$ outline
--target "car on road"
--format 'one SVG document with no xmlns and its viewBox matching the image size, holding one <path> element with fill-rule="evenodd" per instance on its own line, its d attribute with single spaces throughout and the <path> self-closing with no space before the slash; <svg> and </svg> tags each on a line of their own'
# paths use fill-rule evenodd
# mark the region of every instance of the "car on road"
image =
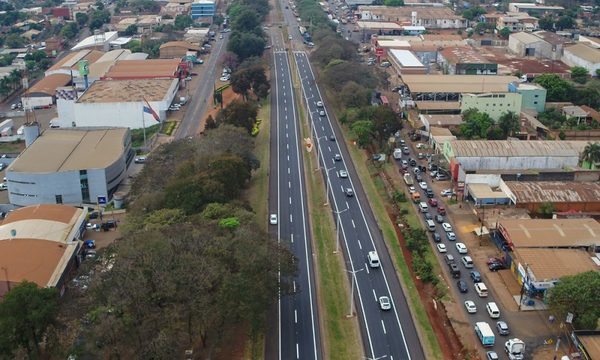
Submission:
<svg viewBox="0 0 600 360">
<path fill-rule="evenodd" d="M 269 220 L 271 225 L 276 225 L 278 223 L 278 219 L 277 214 L 271 214 Z"/>
<path fill-rule="evenodd" d="M 421 143 L 418 143 L 416 146 L 417 149 L 422 149 L 426 148 L 425 144 Z"/>
<path fill-rule="evenodd" d="M 219 35 L 219 39 L 223 39 L 223 35 L 221 35 L 223 34 Z"/>
<path fill-rule="evenodd" d="M 429 188 L 427 188 L 426 191 L 426 196 L 429 198 L 433 198 L 435 196 L 433 190 Z"/>
<path fill-rule="evenodd" d="M 324 106 L 322 101 L 317 101 L 316 106 L 319 107 L 323 107 Z"/>
<path fill-rule="evenodd" d="M 426 221 L 431 220 L 432 220 L 432 217 L 430 213 L 428 212 L 424 212 L 423 214 L 424 218 Z"/>
<path fill-rule="evenodd" d="M 428 202 L 431 207 L 437 207 L 438 203 L 438 201 L 434 198 L 430 198 Z"/>
<path fill-rule="evenodd" d="M 459 254 L 467 254 L 468 252 L 468 250 L 465 244 L 460 242 L 457 242 L 455 245 L 456 248 Z"/>
<path fill-rule="evenodd" d="M 288 39 L 291 40 L 293 39 L 292 35 L 288 35 Z"/>
<path fill-rule="evenodd" d="M 441 242 L 441 236 L 438 234 L 440 233 L 434 232 L 432 236 L 433 236 L 433 238 L 434 242 L 438 243 Z"/>
<path fill-rule="evenodd" d="M 496 327 L 500 335 L 509 335 L 510 333 L 509 328 L 506 322 L 502 321 L 498 321 L 496 324 Z"/>
<path fill-rule="evenodd" d="M 461 293 L 467 293 L 468 291 L 468 287 L 467 283 L 463 280 L 458 280 L 456 284 L 458 289 Z"/>
<path fill-rule="evenodd" d="M 454 263 L 455 261 L 455 260 L 454 256 L 450 254 L 446 254 L 444 257 L 445 262 L 448 264 Z"/>
<path fill-rule="evenodd" d="M 219 79 L 220 81 L 225 82 L 229 81 L 230 79 L 230 77 L 228 76 L 221 76 Z"/>
<path fill-rule="evenodd" d="M 465 307 L 468 313 L 475 313 L 477 312 L 477 308 L 474 302 L 470 300 L 468 300 L 464 302 Z"/>
<path fill-rule="evenodd" d="M 340 178 L 347 178 L 348 176 L 348 174 L 346 170 L 340 170 L 339 173 Z"/>
<path fill-rule="evenodd" d="M 445 244 L 439 243 L 438 245 L 437 243 L 437 248 L 440 253 L 445 253 L 447 252 L 447 248 L 446 248 Z"/>
<path fill-rule="evenodd" d="M 137 156 L 139 157 L 135 157 L 134 162 L 134 163 L 138 164 L 142 164 L 146 162 L 147 158 L 146 156 Z"/>
<path fill-rule="evenodd" d="M 452 189 L 445 189 L 441 191 L 440 194 L 443 197 L 448 197 L 452 196 L 453 192 Z"/>
<path fill-rule="evenodd" d="M 326 116 L 325 111 L 324 110 L 320 110 L 319 112 L 319 116 Z"/>
<path fill-rule="evenodd" d="M 405 155 L 409 155 L 410 153 L 410 152 L 409 148 L 405 146 L 405 147 L 402 148 L 402 153 Z"/>
<path fill-rule="evenodd" d="M 438 204 L 437 210 L 438 214 L 439 214 L 443 216 L 447 215 L 446 214 L 446 212 L 445 207 Z"/>
<path fill-rule="evenodd" d="M 419 185 L 420 188 L 424 190 L 427 189 L 427 185 L 428 186 L 426 182 L 420 182 Z"/>
<path fill-rule="evenodd" d="M 352 188 L 346 188 L 345 190 L 345 194 L 349 197 L 355 196 L 354 195 L 354 193 Z"/>
<path fill-rule="evenodd" d="M 341 155 L 339 154 L 335 154 L 334 156 L 334 160 L 337 161 L 341 161 L 342 159 Z"/>
<path fill-rule="evenodd" d="M 435 215 L 435 220 L 436 222 L 441 224 L 442 222 L 443 224 L 444 220 L 443 216 L 438 214 L 439 215 Z"/>
<path fill-rule="evenodd" d="M 379 303 L 381 310 L 390 310 L 391 308 L 391 302 L 388 296 L 382 296 L 380 297 L 379 298 Z"/>
<path fill-rule="evenodd" d="M 446 223 L 442 223 L 442 227 L 445 232 L 452 232 L 453 230 L 452 226 L 448 223 L 444 222 Z"/>
<path fill-rule="evenodd" d="M 490 257 L 492 258 L 488 258 L 488 260 L 486 262 L 487 265 L 489 265 L 493 263 L 503 263 L 503 260 L 501 258 L 495 257 Z"/>
<path fill-rule="evenodd" d="M 481 274 L 477 271 L 474 270 L 470 272 L 470 276 L 474 283 L 481 282 Z"/>
<path fill-rule="evenodd" d="M 336 141 L 335 135 L 330 135 L 329 138 L 330 141 Z"/>
<path fill-rule="evenodd" d="M 414 186 L 410 186 L 409 189 L 409 193 L 411 193 L 411 194 L 416 192 L 416 190 Z"/>
<path fill-rule="evenodd" d="M 453 232 L 446 232 L 446 236 L 449 241 L 455 241 L 456 239 L 457 238 L 455 233 Z"/>
<path fill-rule="evenodd" d="M 495 351 L 487 351 L 486 354 L 486 360 L 498 360 L 500 359 L 498 355 Z"/>
<path fill-rule="evenodd" d="M 416 173 L 415 178 L 415 179 L 417 182 L 421 182 L 423 181 L 423 177 L 418 173 Z"/>
<path fill-rule="evenodd" d="M 408 168 L 408 162 L 406 160 L 402 160 L 401 166 L 402 170 L 407 170 Z"/>
</svg>

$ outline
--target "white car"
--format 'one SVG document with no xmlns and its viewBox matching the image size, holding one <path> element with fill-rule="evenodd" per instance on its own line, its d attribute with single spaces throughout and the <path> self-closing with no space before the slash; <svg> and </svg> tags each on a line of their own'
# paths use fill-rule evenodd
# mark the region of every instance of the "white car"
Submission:
<svg viewBox="0 0 600 360">
<path fill-rule="evenodd" d="M 278 222 L 277 214 L 271 214 L 269 220 L 271 225 L 276 225 Z"/>
<path fill-rule="evenodd" d="M 317 101 L 316 106 L 319 107 L 323 107 L 323 102 L 321 101 Z"/>
<path fill-rule="evenodd" d="M 288 35 L 288 39 L 291 40 L 293 39 L 292 35 Z"/>
<path fill-rule="evenodd" d="M 452 226 L 448 223 L 442 223 L 442 227 L 445 232 L 452 232 L 453 230 Z"/>
<path fill-rule="evenodd" d="M 420 182 L 419 185 L 419 186 L 422 190 L 426 190 L 428 187 L 427 183 L 423 181 L 424 182 Z"/>
<path fill-rule="evenodd" d="M 379 300 L 379 304 L 381 309 L 384 310 L 390 310 L 391 308 L 391 302 L 388 296 L 382 296 L 377 300 Z"/>
<path fill-rule="evenodd" d="M 138 164 L 142 164 L 146 162 L 147 158 L 146 156 L 137 156 L 139 157 L 135 157 L 134 162 L 134 163 Z"/>
<path fill-rule="evenodd" d="M 230 80 L 230 77 L 228 76 L 221 76 L 219 80 L 223 82 L 226 82 Z"/>
<path fill-rule="evenodd" d="M 326 114 L 324 110 L 320 110 L 319 112 L 319 116 L 326 116 Z"/>
<path fill-rule="evenodd" d="M 348 174 L 346 170 L 340 170 L 339 173 L 340 178 L 347 178 L 348 176 Z"/>
<path fill-rule="evenodd" d="M 5 191 L 3 190 L 7 190 L 7 186 L 6 183 L 0 183 L 0 190 Z"/>
<path fill-rule="evenodd" d="M 477 312 L 477 308 L 474 302 L 470 300 L 468 300 L 464 302 L 465 307 L 468 313 L 475 313 Z"/>
<path fill-rule="evenodd" d="M 459 254 L 467 254 L 468 252 L 468 250 L 465 244 L 460 242 L 457 242 L 455 245 L 456 248 Z"/>
<path fill-rule="evenodd" d="M 411 194 L 416 192 L 416 190 L 414 186 L 410 186 L 409 189 L 409 193 L 411 193 Z"/>
<path fill-rule="evenodd" d="M 421 143 L 418 143 L 416 146 L 417 149 L 424 149 L 426 147 L 425 144 Z"/>
<path fill-rule="evenodd" d="M 445 189 L 441 191 L 440 195 L 443 197 L 447 197 L 452 195 L 453 191 L 450 189 Z M 436 174 L 437 176 L 437 173 Z"/>
<path fill-rule="evenodd" d="M 438 245 L 437 243 L 437 248 L 440 253 L 445 253 L 447 252 L 447 248 L 446 248 L 445 244 L 439 243 Z"/>
</svg>

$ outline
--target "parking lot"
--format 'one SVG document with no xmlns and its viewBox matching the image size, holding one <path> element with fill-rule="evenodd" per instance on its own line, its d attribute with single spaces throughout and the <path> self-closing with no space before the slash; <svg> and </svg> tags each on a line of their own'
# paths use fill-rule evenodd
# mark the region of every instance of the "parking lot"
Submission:
<svg viewBox="0 0 600 360">
<path fill-rule="evenodd" d="M 433 231 L 428 231 L 446 281 L 448 285 L 448 292 L 454 300 L 446 304 L 447 314 L 462 342 L 468 348 L 477 349 L 484 359 L 486 351 L 495 350 L 501 359 L 505 357 L 504 342 L 511 338 L 517 337 L 525 341 L 528 347 L 526 351 L 527 357 L 531 355 L 531 345 L 536 346 L 542 344 L 548 338 L 556 335 L 557 331 L 547 320 L 547 313 L 543 311 L 519 311 L 517 303 L 512 296 L 520 293 L 520 287 L 510 270 L 490 271 L 486 263 L 489 258 L 500 256 L 500 252 L 487 236 L 479 237 L 473 231 L 482 227 L 478 217 L 470 204 L 457 199 L 439 196 L 442 191 L 451 187 L 450 181 L 439 181 L 429 175 L 430 171 L 420 174 L 424 183 L 422 188 L 416 180 L 415 166 L 408 166 L 406 171 L 402 172 L 402 160 L 414 159 L 417 166 L 427 167 L 427 159 L 417 159 L 419 151 L 427 154 L 428 150 L 415 148 L 421 141 L 411 141 L 405 132 L 402 136 L 409 150 L 396 163 L 401 174 L 408 173 L 414 181 L 414 190 L 421 198 L 414 206 L 422 221 L 424 230 L 428 228 L 425 216 L 430 215 L 433 221 Z M 495 337 L 495 347 L 484 348 L 473 332 L 474 323 L 479 321 L 487 322 L 493 330 Z M 482 282 L 488 287 L 488 297 L 482 297 L 476 292 L 474 283 L 470 271 L 478 271 Z M 490 302 L 495 302 L 500 311 L 500 318 L 492 319 L 486 310 L 486 305 Z M 500 335 L 496 326 L 496 321 L 503 321 L 508 324 L 510 335 Z M 444 255 L 452 255 L 457 266 L 453 266 L 456 276 L 452 277 Z M 455 234 L 457 240 L 449 240 L 441 222 L 447 223 L 446 227 Z M 468 314 L 464 302 L 471 300 L 476 308 L 476 312 Z M 488 222 L 500 215 L 498 210 L 491 210 L 485 217 Z M 473 262 L 473 268 L 466 268 L 462 256 L 470 256 Z M 443 206 L 447 214 L 440 219 L 436 219 L 439 206 Z M 459 254 L 456 243 L 463 243 L 467 254 Z M 460 280 L 464 282 L 460 286 L 466 286 L 466 292 L 460 292 L 457 285 Z M 446 252 L 440 253 L 437 244 L 443 244 Z M 420 202 L 427 204 L 427 210 L 421 211 Z M 431 206 L 430 199 L 437 200 L 437 206 Z M 434 242 L 434 236 L 437 232 L 440 242 Z M 428 198 L 427 190 L 434 196 Z M 411 197 L 407 185 L 407 196 Z M 459 276 L 456 270 L 461 271 Z"/>
</svg>

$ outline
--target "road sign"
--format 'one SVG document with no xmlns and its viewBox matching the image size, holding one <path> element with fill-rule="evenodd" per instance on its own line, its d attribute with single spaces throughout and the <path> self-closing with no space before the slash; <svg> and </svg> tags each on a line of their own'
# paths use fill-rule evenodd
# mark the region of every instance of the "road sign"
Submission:
<svg viewBox="0 0 600 360">
<path fill-rule="evenodd" d="M 311 138 L 304 138 L 305 146 L 308 152 L 311 152 L 313 147 L 313 144 Z"/>
<path fill-rule="evenodd" d="M 106 205 L 107 201 L 106 197 L 104 196 L 98 196 L 97 199 L 97 203 L 100 205 Z"/>
</svg>

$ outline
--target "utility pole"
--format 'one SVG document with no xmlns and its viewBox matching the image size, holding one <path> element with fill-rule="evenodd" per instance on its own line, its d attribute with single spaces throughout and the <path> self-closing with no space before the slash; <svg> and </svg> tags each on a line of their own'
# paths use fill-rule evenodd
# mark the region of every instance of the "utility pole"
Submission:
<svg viewBox="0 0 600 360">
<path fill-rule="evenodd" d="M 354 304 L 353 294 L 355 285 L 354 286 L 356 279 L 356 273 L 357 273 L 364 270 L 364 268 L 360 268 L 362 269 L 350 271 L 352 270 L 348 270 L 346 271 L 352 274 L 352 280 L 350 298 L 350 303 L 349 314 L 346 316 L 349 318 L 354 316 L 353 310 Z"/>
<path fill-rule="evenodd" d="M 330 185 L 329 187 L 330 180 L 329 182 L 329 171 L 335 169 L 335 165 L 334 167 L 326 169 L 325 177 L 326 185 L 326 195 L 325 202 L 322 206 L 326 206 L 330 203 L 328 201 Z"/>
<path fill-rule="evenodd" d="M 333 254 L 337 254 L 339 251 L 339 245 L 340 239 L 339 239 L 340 219 L 340 214 L 348 210 L 348 208 L 345 209 L 341 211 L 334 211 L 336 215 L 336 249 Z"/>
<path fill-rule="evenodd" d="M 320 142 L 321 139 L 326 138 L 326 136 L 316 137 L 315 135 L 317 144 L 316 148 L 317 166 L 318 167 L 314 170 L 317 171 L 318 171 L 321 169 L 320 164 L 319 154 Z M 316 132 L 315 133 L 316 135 Z"/>
</svg>

